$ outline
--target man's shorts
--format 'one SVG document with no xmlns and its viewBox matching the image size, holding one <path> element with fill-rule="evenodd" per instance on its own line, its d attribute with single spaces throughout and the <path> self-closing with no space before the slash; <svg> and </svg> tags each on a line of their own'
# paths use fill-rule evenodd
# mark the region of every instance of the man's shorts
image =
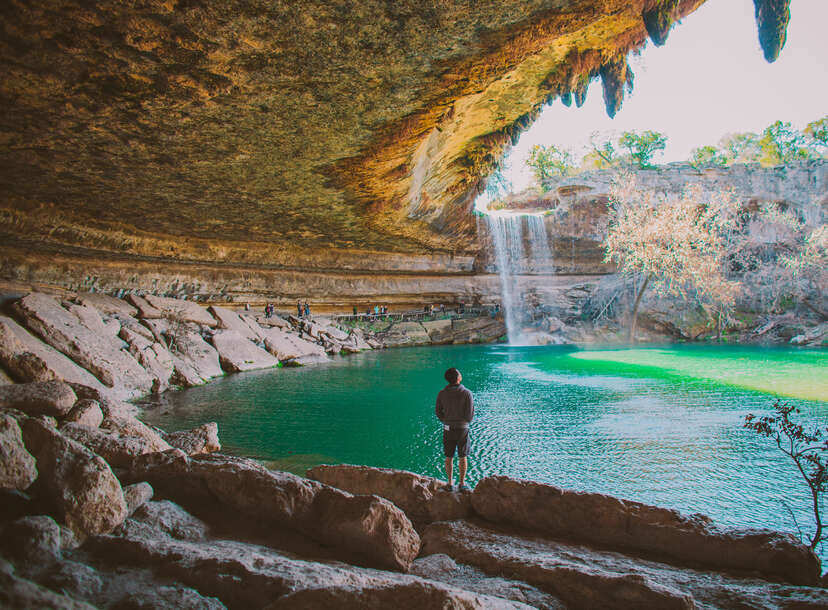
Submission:
<svg viewBox="0 0 828 610">
<path fill-rule="evenodd" d="M 453 457 L 456 450 L 459 457 L 467 457 L 470 449 L 469 428 L 456 428 L 443 431 L 443 437 L 444 455 L 449 458 Z"/>
</svg>

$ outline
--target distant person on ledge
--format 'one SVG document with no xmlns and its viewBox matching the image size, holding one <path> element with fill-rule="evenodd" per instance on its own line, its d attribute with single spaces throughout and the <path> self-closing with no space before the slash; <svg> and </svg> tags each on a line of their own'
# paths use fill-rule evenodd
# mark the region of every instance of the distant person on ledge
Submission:
<svg viewBox="0 0 828 610">
<path fill-rule="evenodd" d="M 448 385 L 439 392 L 436 401 L 435 413 L 437 417 L 443 424 L 443 443 L 445 459 L 445 468 L 448 482 L 445 488 L 448 491 L 454 491 L 453 480 L 453 458 L 456 450 L 458 455 L 459 475 L 459 492 L 470 492 L 469 487 L 464 483 L 467 470 L 467 457 L 470 449 L 469 430 L 469 425 L 474 416 L 474 404 L 471 392 L 461 384 L 462 374 L 455 368 L 449 368 L 444 375 Z"/>
</svg>

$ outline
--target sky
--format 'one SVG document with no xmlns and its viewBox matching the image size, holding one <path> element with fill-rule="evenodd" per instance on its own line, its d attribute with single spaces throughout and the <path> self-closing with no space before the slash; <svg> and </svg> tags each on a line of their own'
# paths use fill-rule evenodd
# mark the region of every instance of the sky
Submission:
<svg viewBox="0 0 828 610">
<path fill-rule="evenodd" d="M 573 150 L 581 157 L 593 131 L 610 132 L 654 130 L 668 135 L 667 149 L 653 160 L 658 163 L 688 160 L 693 147 L 716 143 L 726 133 L 750 131 L 759 132 L 776 120 L 788 121 L 800 129 L 810 122 L 828 114 L 828 0 L 792 0 L 786 44 L 775 63 L 766 63 L 759 44 L 752 0 L 708 0 L 703 6 L 674 26 L 665 45 L 659 48 L 649 42 L 639 56 L 630 56 L 630 64 L 635 75 L 634 91 L 627 96 L 615 119 L 609 119 L 605 111 L 600 79 L 592 81 L 585 106 L 566 108 L 558 99 L 548 106 L 529 130 L 523 134 L 506 161 L 514 190 L 519 191 L 530 185 L 532 178 L 524 163 L 529 151 L 534 144 L 552 144 Z"/>
</svg>

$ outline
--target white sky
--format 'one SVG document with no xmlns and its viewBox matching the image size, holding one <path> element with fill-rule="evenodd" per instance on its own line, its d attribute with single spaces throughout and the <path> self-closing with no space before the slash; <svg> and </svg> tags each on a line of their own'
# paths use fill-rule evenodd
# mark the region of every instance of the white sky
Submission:
<svg viewBox="0 0 828 610">
<path fill-rule="evenodd" d="M 603 132 L 652 129 L 668 135 L 667 149 L 654 159 L 658 163 L 687 160 L 693 147 L 716 143 L 726 133 L 748 131 L 759 132 L 775 120 L 789 121 L 801 129 L 809 122 L 828 114 L 828 0 L 793 0 L 786 44 L 775 64 L 766 63 L 759 45 L 752 0 L 708 0 L 703 6 L 673 27 L 665 46 L 656 48 L 650 41 L 639 56 L 629 58 L 635 77 L 633 94 L 628 94 L 614 121 L 607 117 L 599 78 L 591 83 L 587 100 L 582 108 L 568 108 L 556 99 L 522 137 L 507 160 L 509 169 L 506 173 L 517 192 L 527 187 L 533 179 L 523 163 L 534 144 L 555 144 L 582 154 L 592 132 Z"/>
</svg>

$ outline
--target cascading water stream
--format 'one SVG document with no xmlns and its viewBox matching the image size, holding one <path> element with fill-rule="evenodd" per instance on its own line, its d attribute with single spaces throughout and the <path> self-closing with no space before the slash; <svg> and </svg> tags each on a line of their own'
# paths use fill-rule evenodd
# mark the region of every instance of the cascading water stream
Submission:
<svg viewBox="0 0 828 610">
<path fill-rule="evenodd" d="M 494 247 L 495 259 L 501 283 L 501 300 L 509 344 L 516 345 L 526 344 L 527 339 L 523 329 L 528 311 L 519 283 L 519 275 L 547 270 L 552 263 L 552 256 L 542 215 L 522 215 L 495 212 L 485 215 Z M 528 242 L 528 257 L 524 243 L 525 237 Z M 524 225 L 526 229 L 524 238 Z"/>
</svg>

